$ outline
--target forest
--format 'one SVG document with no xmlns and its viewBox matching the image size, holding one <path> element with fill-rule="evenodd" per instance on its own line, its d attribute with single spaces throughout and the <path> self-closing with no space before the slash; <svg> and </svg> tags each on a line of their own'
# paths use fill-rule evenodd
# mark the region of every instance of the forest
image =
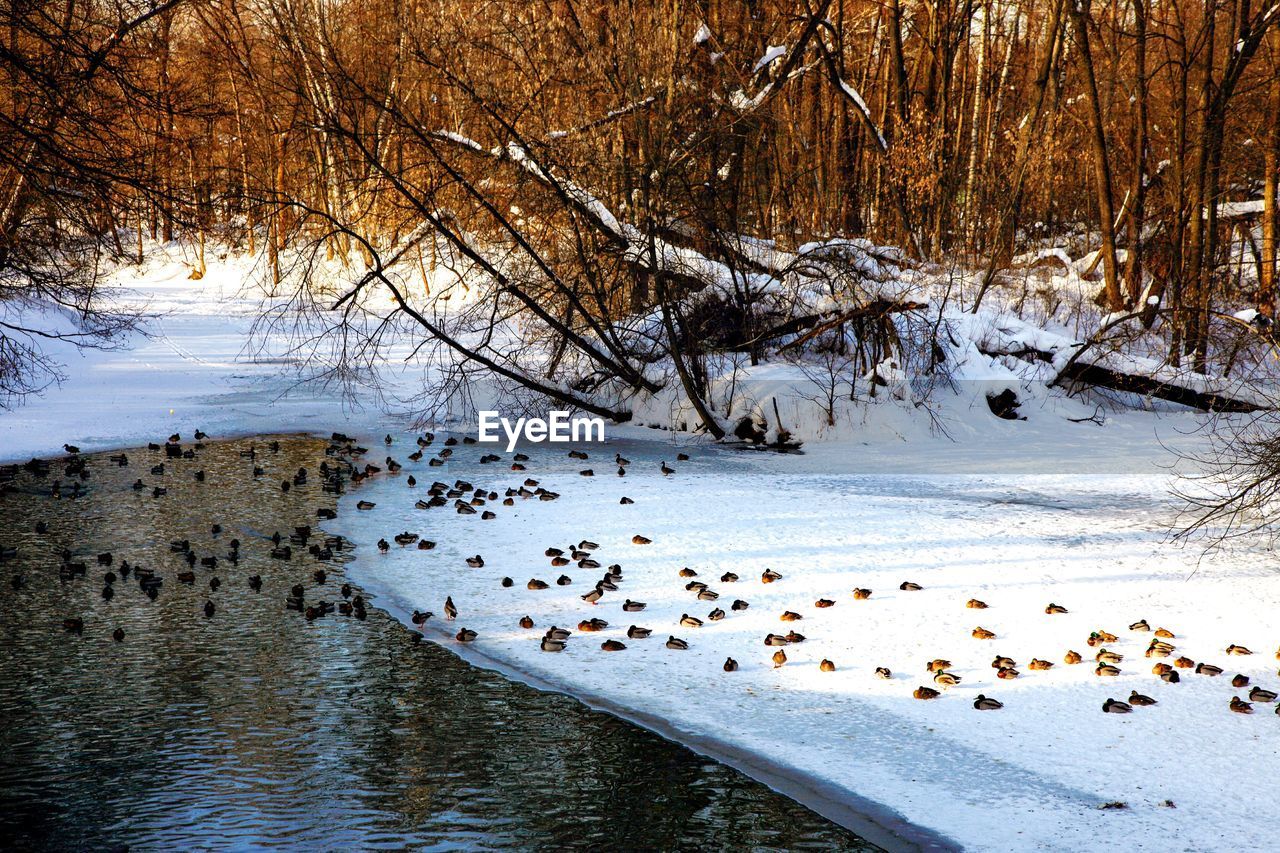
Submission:
<svg viewBox="0 0 1280 853">
<path fill-rule="evenodd" d="M 708 433 L 725 435 L 710 387 L 726 359 L 751 365 L 804 353 L 877 386 L 894 370 L 914 376 L 945 373 L 957 349 L 956 319 L 994 307 L 1111 352 L 1107 363 L 1012 339 L 978 344 L 984 354 L 1055 365 L 1054 380 L 1087 381 L 1216 409 L 1257 407 L 1196 380 L 1258 369 L 1275 309 L 1280 133 L 1280 7 L 1243 0 L 937 0 L 495 2 L 476 0 L 14 0 L 5 6 L 0 78 L 0 383 L 12 402 L 57 370 L 41 353 L 42 338 L 103 347 L 135 320 L 105 301 L 98 280 L 110 266 L 141 261 L 149 246 L 178 239 L 196 248 L 191 277 L 199 279 L 210 256 L 235 251 L 259 257 L 274 301 L 263 324 L 289 327 L 331 377 L 355 376 L 383 355 L 386 338 L 406 332 L 452 365 L 440 381 L 455 390 L 478 373 L 588 412 L 627 420 L 627 399 L 677 386 Z M 1064 274 L 1078 287 L 1077 299 L 1053 291 Z M 56 321 L 31 309 L 58 305 Z"/>
</svg>

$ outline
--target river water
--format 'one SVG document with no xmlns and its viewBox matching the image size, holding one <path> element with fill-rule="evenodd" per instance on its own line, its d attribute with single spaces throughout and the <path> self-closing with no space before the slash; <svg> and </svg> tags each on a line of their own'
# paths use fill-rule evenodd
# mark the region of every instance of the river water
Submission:
<svg viewBox="0 0 1280 853">
<path fill-rule="evenodd" d="M 325 442 L 306 437 L 278 436 L 206 444 L 190 459 L 166 459 L 163 450 L 131 450 L 125 468 L 103 455 L 86 456 L 87 481 L 57 461 L 47 475 L 25 470 L 0 472 L 0 548 L 6 549 L 0 571 L 0 849 L 177 849 L 275 846 L 359 849 L 702 849 L 707 848 L 872 849 L 866 842 L 758 782 L 629 723 L 466 664 L 388 617 L 360 588 L 342 589 L 352 544 L 326 539 L 315 510 L 335 508 L 335 496 L 320 489 Z M 285 606 L 294 584 L 304 585 L 303 606 L 370 599 L 365 618 L 338 612 L 312 619 Z M 301 524 L 315 528 L 307 542 L 294 542 L 290 560 L 271 558 L 273 532 L 287 538 Z M 140 567 L 162 581 L 152 601 L 137 579 Z M 327 544 L 333 558 L 321 561 L 307 549 Z M 172 544 L 187 539 L 196 565 Z M 240 540 L 238 563 L 228 561 L 232 539 Z M 299 467 L 308 469 L 308 483 L 292 484 Z"/>
</svg>

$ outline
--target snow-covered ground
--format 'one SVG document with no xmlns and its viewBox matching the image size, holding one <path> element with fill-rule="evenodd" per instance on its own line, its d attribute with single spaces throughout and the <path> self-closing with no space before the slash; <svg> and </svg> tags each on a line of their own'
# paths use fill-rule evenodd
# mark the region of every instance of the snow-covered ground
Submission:
<svg viewBox="0 0 1280 853">
<path fill-rule="evenodd" d="M 426 635 L 517 677 L 566 690 L 736 763 L 843 821 L 860 812 L 911 838 L 911 825 L 971 849 L 1215 849 L 1266 845 L 1280 759 L 1280 720 L 1273 704 L 1256 703 L 1252 717 L 1228 711 L 1233 674 L 1277 691 L 1280 573 L 1261 546 L 1209 557 L 1168 543 L 1170 447 L 1200 448 L 1199 419 L 1190 414 L 1112 413 L 1093 423 L 1094 407 L 1028 387 L 997 361 L 971 364 L 959 391 L 936 405 L 946 436 L 909 399 L 848 407 L 834 431 L 797 405 L 795 370 L 776 363 L 740 379 L 760 402 L 792 388 L 782 419 L 810 440 L 803 455 L 760 454 L 706 446 L 689 437 L 635 426 L 610 430 L 610 445 L 584 447 L 591 459 L 569 460 L 563 446 L 521 448 L 532 456 L 524 473 L 477 459 L 501 448 L 460 445 L 444 467 L 408 462 L 412 438 L 369 397 L 353 410 L 331 389 L 298 388 L 287 363 L 251 358 L 246 343 L 259 300 L 243 291 L 251 266 L 234 258 L 193 283 L 181 258 L 171 255 L 116 275 L 122 298 L 148 305 L 150 334 L 113 353 L 66 354 L 68 380 L 16 411 L 0 413 L 0 462 L 58 453 L 64 441 L 92 450 L 130 446 L 201 427 L 215 437 L 298 430 L 362 433 L 376 462 L 389 453 L 407 466 L 399 476 L 380 475 L 344 496 L 336 526 L 361 545 L 352 571 L 406 622 L 414 608 L 434 611 Z M 562 498 L 493 506 L 495 520 L 412 507 L 432 480 L 464 479 L 501 492 L 529 476 Z M 1176 653 L 1226 669 L 1217 679 L 1183 670 L 1180 684 L 1160 682 L 1143 653 L 1153 635 L 1127 630 L 1139 618 L 1174 632 Z M 552 569 L 543 551 L 585 540 L 600 543 L 594 559 L 624 567 L 621 588 L 593 606 L 580 600 L 604 569 Z M 980 379 L 1019 387 L 1026 421 L 1001 421 L 986 410 Z M 931 658 L 948 658 L 963 682 L 929 703 L 911 698 Z M 1097 677 L 1087 637 L 1101 628 L 1118 634 L 1121 676 Z M 433 551 L 394 547 L 382 556 L 372 543 L 406 529 L 439 542 Z M 1160 703 L 1125 716 L 1101 713 L 1105 698 L 1126 699 L 1134 688 Z M 788 663 L 775 669 L 763 636 L 792 629 L 809 639 L 786 648 Z M 538 640 L 551 623 L 575 630 L 562 654 L 541 653 Z M 677 572 L 687 565 L 721 597 L 699 602 Z M 990 664 L 997 653 L 1017 660 L 1020 678 L 998 681 Z M 718 605 L 727 618 L 692 629 L 678 626 L 682 613 L 704 619 Z M 980 691 L 1006 703 L 1000 711 L 977 712 L 971 704 Z M 611 623 L 602 633 L 578 633 L 577 622 L 595 616 Z M 460 611 L 456 624 L 443 622 L 444 596 L 452 596 Z M 448 639 L 461 626 L 480 633 L 467 647 Z M 624 638 L 631 623 L 654 629 L 647 641 Z M 626 478 L 615 475 L 614 451 L 633 460 Z M 669 634 L 689 641 L 687 652 L 665 648 Z M 1055 663 L 1049 672 L 1029 671 L 1032 656 Z M 1232 643 L 1252 648 L 1252 657 L 1227 657 Z M 979 624 L 997 633 L 994 641 L 970 637 Z M 622 639 L 625 651 L 602 652 L 604 639 Z M 1068 648 L 1084 654 L 1085 664 L 1063 664 Z M 650 423 L 664 414 L 656 403 L 637 420 Z M 640 613 L 621 611 L 626 598 L 647 603 Z M 760 583 L 766 567 L 784 575 L 776 584 Z M 525 589 L 532 577 L 552 584 L 543 592 Z M 468 569 L 463 558 L 481 553 L 482 569 Z M 397 440 L 385 453 L 379 437 L 390 430 Z M 873 590 L 869 600 L 853 600 L 855 586 Z M 740 662 L 737 673 L 721 669 L 727 655 Z M 516 622 L 527 613 L 538 627 L 525 631 Z M 784 609 L 804 616 L 799 622 L 780 622 Z M 990 609 L 966 609 L 969 598 L 983 599 Z M 412 382 L 412 366 L 390 386 Z M 1071 612 L 1047 616 L 1050 601 Z"/>
</svg>

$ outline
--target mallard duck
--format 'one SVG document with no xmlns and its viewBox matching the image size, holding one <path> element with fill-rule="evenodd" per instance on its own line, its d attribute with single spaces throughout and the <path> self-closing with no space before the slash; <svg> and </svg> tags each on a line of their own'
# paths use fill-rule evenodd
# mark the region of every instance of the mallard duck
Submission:
<svg viewBox="0 0 1280 853">
<path fill-rule="evenodd" d="M 1104 648 L 1095 655 L 1095 661 L 1115 664 L 1123 661 L 1123 655 L 1112 652 Z"/>
<path fill-rule="evenodd" d="M 828 608 L 833 606 L 836 604 L 833 600 L 821 598 L 815 602 L 814 606 L 817 608 Z"/>
<path fill-rule="evenodd" d="M 1035 671 L 1046 671 L 1052 669 L 1054 665 L 1053 663 L 1042 659 L 1033 658 L 1030 662 L 1028 666 L 1029 669 Z"/>
<path fill-rule="evenodd" d="M 376 503 L 365 500 L 360 500 L 357 504 L 357 509 L 363 511 L 368 511 L 373 509 L 376 507 Z"/>
<path fill-rule="evenodd" d="M 216 612 L 216 608 L 214 604 L 211 600 L 206 600 L 203 609 L 204 614 L 206 618 L 212 618 Z"/>
<path fill-rule="evenodd" d="M 998 710 L 1004 707 L 1000 701 L 987 697 L 983 694 L 979 694 L 973 702 L 973 708 L 984 711 L 989 710 Z"/>
<path fill-rule="evenodd" d="M 1164 639 L 1172 639 L 1176 638 L 1174 633 L 1162 627 L 1157 629 L 1154 633 L 1156 637 Z"/>
<path fill-rule="evenodd" d="M 626 633 L 629 639 L 644 639 L 649 637 L 652 633 L 650 629 L 634 625 L 631 625 Z"/>
<path fill-rule="evenodd" d="M 572 579 L 568 576 L 563 574 L 558 577 L 556 582 L 558 586 L 566 586 L 572 584 Z"/>
<path fill-rule="evenodd" d="M 688 461 L 690 457 L 687 453 L 679 452 L 676 457 L 678 461 Z"/>
<path fill-rule="evenodd" d="M 997 635 L 993 632 L 980 626 L 977 627 L 971 632 L 973 637 L 980 640 L 991 640 L 996 639 Z"/>
<path fill-rule="evenodd" d="M 549 588 L 549 584 L 539 579 L 534 578 L 527 581 L 527 589 L 535 591 L 545 590 Z"/>
<path fill-rule="evenodd" d="M 864 588 L 855 588 L 853 591 L 853 598 L 856 600 L 865 600 L 870 598 L 872 594 L 872 590 Z"/>
<path fill-rule="evenodd" d="M 1141 694 L 1136 691 L 1132 691 L 1129 700 L 1129 704 L 1136 706 L 1153 706 L 1157 704 L 1156 700 L 1148 696 Z"/>
<path fill-rule="evenodd" d="M 562 556 L 557 556 L 551 560 L 551 566 L 558 568 L 570 564 L 571 560 Z"/>
<path fill-rule="evenodd" d="M 444 606 L 444 611 L 448 620 L 455 620 L 458 614 L 458 611 L 452 600 L 451 596 L 447 596 Z"/>
<path fill-rule="evenodd" d="M 601 647 L 602 650 L 608 652 L 621 651 L 626 649 L 625 644 L 617 640 L 609 639 L 602 642 Z"/>
<path fill-rule="evenodd" d="M 675 469 L 671 468 L 667 464 L 664 459 L 660 466 L 660 471 L 664 476 L 668 476 L 675 473 Z"/>
<path fill-rule="evenodd" d="M 997 655 L 991 663 L 991 667 L 995 669 L 1008 668 L 1016 667 L 1017 665 L 1015 661 L 1010 657 Z"/>
<path fill-rule="evenodd" d="M 767 646 L 783 646 L 788 645 L 789 642 L 785 636 L 771 633 L 768 633 L 763 643 Z"/>
<path fill-rule="evenodd" d="M 598 632 L 607 628 L 609 623 L 603 619 L 593 618 L 593 619 L 581 621 L 578 626 L 578 630 L 584 632 Z"/>
<path fill-rule="evenodd" d="M 732 572 L 726 572 L 721 576 L 720 581 L 723 583 L 731 583 L 739 581 L 739 576 Z"/>
<path fill-rule="evenodd" d="M 547 637 L 554 640 L 560 640 L 562 641 L 568 639 L 572 633 L 569 629 L 564 629 L 553 625 L 546 633 Z"/>
<path fill-rule="evenodd" d="M 709 589 L 703 589 L 698 592 L 697 597 L 699 600 L 706 601 L 714 601 L 719 599 L 719 594 Z"/>
<path fill-rule="evenodd" d="M 679 577 L 684 578 L 692 578 L 698 576 L 697 572 L 687 567 L 683 567 L 678 573 Z"/>
<path fill-rule="evenodd" d="M 945 687 L 954 686 L 958 684 L 962 681 L 961 677 L 955 675 L 944 670 L 936 671 L 933 677 L 934 682 Z"/>
<path fill-rule="evenodd" d="M 77 634 L 83 634 L 84 623 L 83 619 L 79 617 L 71 617 L 63 620 L 63 627 L 66 631 Z"/>
<path fill-rule="evenodd" d="M 1233 677 L 1231 681 L 1233 688 L 1239 689 L 1250 685 L 1250 680 L 1248 676 L 1238 673 Z"/>
<path fill-rule="evenodd" d="M 471 642 L 475 640 L 478 635 L 476 631 L 470 629 L 462 628 L 455 634 L 455 639 L 459 642 Z"/>
<path fill-rule="evenodd" d="M 519 626 L 523 629 L 531 629 L 535 627 L 534 621 L 530 616 L 526 615 L 519 620 Z"/>
<path fill-rule="evenodd" d="M 901 584 L 899 588 L 902 591 L 919 591 L 923 589 L 922 585 L 912 582 L 906 581 Z"/>
<path fill-rule="evenodd" d="M 390 550 L 390 545 L 385 538 L 380 538 L 377 543 L 378 550 L 382 553 L 386 553 Z"/>
<path fill-rule="evenodd" d="M 793 630 L 788 632 L 786 636 L 788 643 L 795 644 L 805 642 L 806 638 L 805 636 Z"/>
<path fill-rule="evenodd" d="M 1012 680 L 1018 678 L 1020 674 L 1017 669 L 1010 667 L 1002 667 L 997 672 L 997 678 L 1003 680 Z"/>
<path fill-rule="evenodd" d="M 1150 631 L 1150 627 L 1148 623 L 1145 619 L 1143 619 L 1129 625 L 1129 630 L 1137 632 L 1145 632 Z"/>
<path fill-rule="evenodd" d="M 708 615 L 708 621 L 719 621 L 725 618 L 726 614 L 724 610 L 720 608 L 714 608 Z"/>
<path fill-rule="evenodd" d="M 695 617 L 690 616 L 687 614 L 682 614 L 680 621 L 680 626 L 691 628 L 699 628 L 703 626 L 703 622 Z"/>
<path fill-rule="evenodd" d="M 619 502 L 620 505 L 630 505 L 634 504 L 634 500 L 626 496 L 622 496 Z"/>
<path fill-rule="evenodd" d="M 1045 613 L 1048 615 L 1065 614 L 1069 613 L 1068 609 L 1055 603 L 1051 603 L 1045 607 Z"/>
<path fill-rule="evenodd" d="M 603 597 L 603 592 L 601 588 L 597 587 L 582 595 L 581 599 L 591 604 L 595 604 Z"/>
<path fill-rule="evenodd" d="M 881 679 L 887 680 L 892 678 L 892 674 L 890 669 L 886 667 L 877 667 L 875 670 L 875 675 Z"/>
<path fill-rule="evenodd" d="M 737 661 L 731 657 L 727 657 L 723 665 L 723 671 L 728 672 L 734 672 L 738 670 L 739 666 Z"/>
<path fill-rule="evenodd" d="M 669 638 L 665 645 L 667 648 L 675 650 L 688 650 L 688 643 L 684 640 L 670 635 Z"/>
<path fill-rule="evenodd" d="M 1242 700 L 1238 697 L 1232 697 L 1229 704 L 1229 709 L 1235 713 L 1246 714 L 1253 714 L 1253 708 L 1251 704 Z"/>
<path fill-rule="evenodd" d="M 966 603 L 966 607 L 969 609 L 987 609 L 988 605 L 984 602 L 975 598 L 971 598 Z"/>
<path fill-rule="evenodd" d="M 1091 648 L 1100 645 L 1104 645 L 1108 643 L 1114 643 L 1118 641 L 1118 637 L 1110 632 L 1100 630 L 1091 633 L 1087 643 Z"/>
<path fill-rule="evenodd" d="M 1175 667 L 1183 669 L 1190 669 L 1195 667 L 1195 661 L 1185 656 L 1180 656 L 1175 660 L 1174 665 Z"/>
<path fill-rule="evenodd" d="M 509 588 L 513 587 L 514 583 L 513 579 L 508 576 L 504 576 L 501 580 L 500 585 L 504 588 Z"/>
<path fill-rule="evenodd" d="M 1225 653 L 1229 655 L 1244 656 L 1254 654 L 1251 650 L 1246 647 L 1240 645 L 1232 644 L 1226 648 Z"/>
<path fill-rule="evenodd" d="M 783 576 L 779 573 L 771 569 L 767 569 L 762 573 L 761 582 L 766 584 L 781 580 Z"/>
<path fill-rule="evenodd" d="M 626 599 L 622 607 L 624 612 L 638 612 L 644 610 L 647 605 L 643 602 L 639 602 Z"/>
<path fill-rule="evenodd" d="M 1250 701 L 1265 703 L 1275 702 L 1277 699 L 1277 693 L 1254 685 L 1249 694 Z"/>
<path fill-rule="evenodd" d="M 745 610 L 749 608 L 749 603 L 740 599 L 735 599 L 730 609 L 736 612 Z"/>
<path fill-rule="evenodd" d="M 1169 670 L 1169 671 L 1159 674 L 1160 679 L 1167 683 L 1180 683 L 1180 674 L 1175 670 Z"/>
<path fill-rule="evenodd" d="M 1195 671 L 1198 674 L 1214 677 L 1222 674 L 1223 670 L 1216 666 L 1204 663 L 1201 663 L 1196 666 Z"/>
<path fill-rule="evenodd" d="M 1103 704 L 1102 709 L 1105 713 L 1126 714 L 1132 712 L 1132 707 L 1129 703 L 1109 698 Z"/>
<path fill-rule="evenodd" d="M 778 668 L 784 665 L 787 661 L 787 657 L 784 650 L 779 649 L 773 654 L 772 659 L 775 668 Z"/>
<path fill-rule="evenodd" d="M 697 581 L 690 581 L 685 586 L 685 590 L 697 592 L 707 589 L 707 585 L 703 582 Z"/>
<path fill-rule="evenodd" d="M 917 687 L 913 693 L 914 698 L 921 700 L 932 700 L 938 698 L 941 694 L 940 692 L 931 688 L 922 685 Z"/>
<path fill-rule="evenodd" d="M 782 613 L 780 617 L 780 621 L 789 622 L 798 621 L 803 619 L 802 615 L 793 611 L 787 610 Z"/>
<path fill-rule="evenodd" d="M 934 659 L 929 661 L 926 668 L 929 673 L 934 673 L 952 668 L 952 662 L 945 659 Z"/>
<path fill-rule="evenodd" d="M 1144 653 L 1145 657 L 1168 657 L 1173 653 L 1174 647 L 1167 643 L 1157 640 L 1153 640 Z"/>
<path fill-rule="evenodd" d="M 820 671 L 825 672 L 832 672 L 836 671 L 836 665 L 830 660 L 824 658 L 820 663 Z"/>
<path fill-rule="evenodd" d="M 1112 677 L 1119 676 L 1122 671 L 1118 668 L 1109 664 L 1101 663 L 1095 668 L 1095 675 L 1099 676 Z"/>
</svg>

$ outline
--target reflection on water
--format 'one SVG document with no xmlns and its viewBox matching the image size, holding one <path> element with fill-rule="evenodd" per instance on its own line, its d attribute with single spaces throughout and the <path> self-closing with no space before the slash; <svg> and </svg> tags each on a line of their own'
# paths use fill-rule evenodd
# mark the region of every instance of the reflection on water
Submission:
<svg viewBox="0 0 1280 853">
<path fill-rule="evenodd" d="M 318 523 L 315 509 L 335 506 L 316 473 L 326 443 L 283 436 L 275 454 L 266 439 L 208 444 L 194 460 L 164 459 L 164 451 L 133 450 L 122 469 L 103 456 L 90 457 L 84 496 L 70 498 L 72 480 L 58 463 L 44 479 L 19 471 L 0 500 L 0 548 L 18 548 L 0 567 L 0 848 L 66 849 L 235 847 L 278 845 L 336 848 L 643 848 L 760 847 L 867 849 L 858 838 L 738 773 L 563 696 L 542 693 L 466 665 L 371 607 L 366 620 L 335 614 L 311 621 L 284 605 L 293 584 L 304 584 L 306 604 L 342 601 L 342 551 L 324 565 L 297 543 L 291 561 L 270 559 L 271 534 Z M 135 571 L 122 578 L 122 560 L 163 580 L 154 602 L 143 592 Z M 301 466 L 310 470 L 309 484 L 281 489 Z M 189 539 L 195 567 L 169 543 Z M 226 561 L 232 538 L 242 541 L 238 565 Z M 83 633 L 66 630 L 66 619 L 83 619 Z M 67 564 L 85 563 L 84 574 L 59 570 Z M 329 574 L 322 585 L 312 575 L 322 564 Z M 262 576 L 260 593 L 248 586 L 252 575 Z M 64 497 L 49 496 L 56 479 Z M 214 568 L 197 560 L 216 555 Z M 109 551 L 112 566 L 96 564 Z M 241 455 L 256 444 L 256 459 Z M 318 528 L 307 545 L 323 540 Z M 153 498 L 155 484 L 169 492 Z"/>
</svg>

